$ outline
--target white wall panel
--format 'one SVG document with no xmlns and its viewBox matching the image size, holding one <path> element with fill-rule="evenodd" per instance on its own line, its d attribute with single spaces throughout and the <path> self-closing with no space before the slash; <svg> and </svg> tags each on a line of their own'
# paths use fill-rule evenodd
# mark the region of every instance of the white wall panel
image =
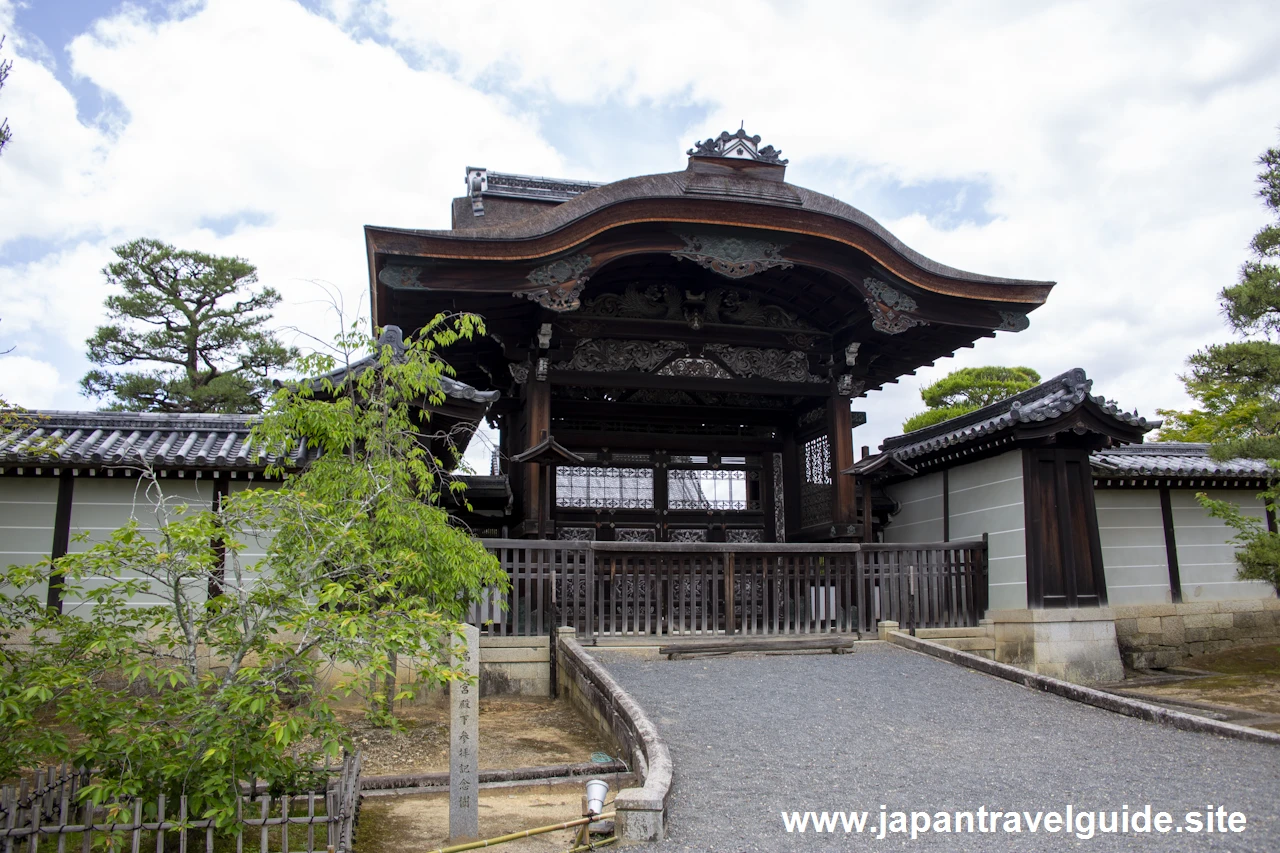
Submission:
<svg viewBox="0 0 1280 853">
<path fill-rule="evenodd" d="M 1235 533 L 1220 520 L 1212 517 L 1195 499 L 1196 490 L 1170 490 L 1180 575 L 1184 601 L 1262 598 L 1275 598 L 1275 592 L 1269 584 L 1259 581 L 1239 581 L 1236 576 L 1238 565 L 1234 558 L 1235 546 L 1229 541 Z M 1206 490 L 1211 498 L 1233 502 L 1241 506 L 1242 513 L 1265 521 L 1265 508 L 1253 493 L 1246 490 Z"/>
<path fill-rule="evenodd" d="M 1022 453 L 1016 450 L 951 469 L 949 475 L 950 538 L 956 541 L 988 535 L 989 587 L 989 608 L 994 609 L 1024 609 L 1027 605 L 1026 538 Z"/>
<path fill-rule="evenodd" d="M 1171 602 L 1167 556 L 1159 489 L 1097 489 L 1095 495 L 1099 534 L 1106 578 L 1109 604 L 1115 606 L 1161 604 Z"/>
<path fill-rule="evenodd" d="M 58 479 L 54 477 L 8 477 L 0 477 L 0 565 L 4 566 L 33 564 L 51 556 L 58 490 Z M 38 596 L 43 602 L 47 595 L 47 582 L 21 592 Z M 5 588 L 4 593 L 11 596 L 19 591 Z"/>
</svg>

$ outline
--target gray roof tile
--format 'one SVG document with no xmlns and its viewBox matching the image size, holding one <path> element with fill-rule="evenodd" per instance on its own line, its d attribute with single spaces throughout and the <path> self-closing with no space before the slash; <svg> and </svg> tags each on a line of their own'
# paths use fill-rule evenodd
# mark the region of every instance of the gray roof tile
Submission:
<svg viewBox="0 0 1280 853">
<path fill-rule="evenodd" d="M 270 459 L 261 458 L 249 438 L 257 416 L 229 414 L 174 414 L 60 411 L 34 411 L 21 416 L 19 425 L 0 437 L 0 465 L 57 465 L 71 467 L 145 467 L 161 469 L 211 469 L 231 471 L 262 471 Z M 292 465 L 301 465 L 315 458 L 315 452 L 300 448 L 289 455 Z M 32 447 L 48 439 L 57 442 L 52 453 L 32 453 Z"/>
<path fill-rule="evenodd" d="M 1033 388 L 975 411 L 920 430 L 886 439 L 881 446 L 882 451 L 893 454 L 898 460 L 906 460 L 972 442 L 1014 426 L 1057 419 L 1090 401 L 1104 414 L 1128 426 L 1135 426 L 1145 430 L 1158 427 L 1161 421 L 1149 421 L 1133 413 L 1124 412 L 1114 403 L 1101 396 L 1091 396 L 1092 380 L 1088 379 L 1083 369 L 1077 368 L 1059 375 Z"/>
<path fill-rule="evenodd" d="M 262 458 L 250 441 L 250 432 L 259 416 L 236 414 L 171 414 L 118 412 L 34 411 L 20 417 L 18 426 L 0 437 L 0 466 L 143 467 L 162 469 L 207 469 L 223 471 L 262 471 L 275 457 Z M 449 377 L 440 377 L 442 389 L 448 398 L 491 404 L 500 394 L 496 391 L 481 391 Z M 349 373 L 355 376 L 375 364 L 372 355 L 334 373 L 308 380 L 315 388 L 324 377 L 337 383 Z M 399 356 L 405 350 L 400 329 L 389 325 L 378 342 L 391 345 Z M 316 457 L 316 452 L 301 447 L 290 454 L 290 466 L 304 465 Z M 31 448 L 49 439 L 56 440 L 56 455 L 32 452 Z"/>
<path fill-rule="evenodd" d="M 1208 444 L 1173 442 L 1156 442 L 1094 452 L 1090 458 L 1094 477 L 1168 477 L 1254 479 L 1271 477 L 1276 473 L 1265 460 L 1235 458 L 1219 462 L 1210 456 Z"/>
</svg>

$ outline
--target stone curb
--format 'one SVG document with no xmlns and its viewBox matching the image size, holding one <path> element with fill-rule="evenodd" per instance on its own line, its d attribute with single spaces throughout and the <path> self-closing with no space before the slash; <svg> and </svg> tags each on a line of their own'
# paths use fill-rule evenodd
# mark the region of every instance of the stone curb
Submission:
<svg viewBox="0 0 1280 853">
<path fill-rule="evenodd" d="M 632 760 L 632 771 L 639 776 L 643 786 L 619 791 L 614 803 L 618 818 L 618 834 L 626 840 L 662 840 L 665 835 L 666 810 L 673 774 L 673 766 L 669 751 L 655 727 L 641 707 L 585 649 L 570 635 L 561 632 L 558 639 L 561 648 L 579 677 L 585 678 L 598 692 L 598 699 L 607 703 L 617 722 L 629 730 L 636 743 Z"/>
<path fill-rule="evenodd" d="M 1210 734 L 1280 747 L 1280 735 L 1168 709 L 1152 704 L 1119 696 L 1024 670 L 898 632 L 888 632 L 886 639 L 892 644 L 1023 685 L 1117 713 L 1183 730 Z"/>
</svg>

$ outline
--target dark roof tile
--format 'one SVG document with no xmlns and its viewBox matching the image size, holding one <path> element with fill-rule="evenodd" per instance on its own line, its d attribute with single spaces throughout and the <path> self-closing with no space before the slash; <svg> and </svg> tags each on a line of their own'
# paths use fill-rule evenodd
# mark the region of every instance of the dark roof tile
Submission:
<svg viewBox="0 0 1280 853">
<path fill-rule="evenodd" d="M 1209 444 L 1174 442 L 1156 442 L 1093 452 L 1090 459 L 1094 477 L 1169 477 L 1247 479 L 1252 480 L 1274 476 L 1276 472 L 1265 460 L 1235 458 L 1223 461 L 1212 459 Z"/>
</svg>

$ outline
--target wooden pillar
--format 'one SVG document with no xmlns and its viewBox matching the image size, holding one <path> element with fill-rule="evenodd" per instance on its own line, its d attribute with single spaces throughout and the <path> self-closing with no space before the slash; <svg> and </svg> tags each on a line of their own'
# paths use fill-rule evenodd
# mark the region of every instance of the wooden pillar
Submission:
<svg viewBox="0 0 1280 853">
<path fill-rule="evenodd" d="M 523 386 L 525 391 L 524 406 L 525 439 L 524 450 L 533 447 L 550 431 L 550 390 L 547 381 L 529 381 Z M 544 485 L 539 464 L 525 463 L 523 474 L 524 484 L 523 495 L 524 521 L 522 528 L 526 535 L 536 536 L 544 498 Z"/>
<path fill-rule="evenodd" d="M 75 479 L 72 470 L 65 470 L 60 473 L 55 514 L 55 520 L 51 550 L 51 559 L 55 561 L 68 554 L 70 542 L 70 531 Z M 59 571 L 52 571 L 49 577 L 47 595 L 47 606 L 61 614 L 63 608 L 63 599 L 61 586 L 64 581 L 63 573 Z"/>
<path fill-rule="evenodd" d="M 800 503 L 801 481 L 803 472 L 799 449 L 794 431 L 788 428 L 783 435 L 782 465 L 783 470 L 784 514 L 785 529 L 778 538 L 790 541 L 800 528 Z"/>
<path fill-rule="evenodd" d="M 853 474 L 840 474 L 854 464 L 854 451 L 852 441 L 852 424 L 849 399 L 844 397 L 831 397 L 828 404 L 829 409 L 828 416 L 831 464 L 832 498 L 831 516 L 833 525 L 841 526 L 854 524 L 858 522 L 856 478 Z M 839 534 L 844 536 L 844 531 L 840 529 Z"/>
<path fill-rule="evenodd" d="M 774 492 L 774 462 L 776 454 L 772 452 L 765 452 L 763 456 L 764 466 L 761 472 L 761 509 L 764 514 L 765 524 L 764 540 L 768 542 L 780 542 L 776 525 L 775 504 L 777 497 Z"/>
</svg>

